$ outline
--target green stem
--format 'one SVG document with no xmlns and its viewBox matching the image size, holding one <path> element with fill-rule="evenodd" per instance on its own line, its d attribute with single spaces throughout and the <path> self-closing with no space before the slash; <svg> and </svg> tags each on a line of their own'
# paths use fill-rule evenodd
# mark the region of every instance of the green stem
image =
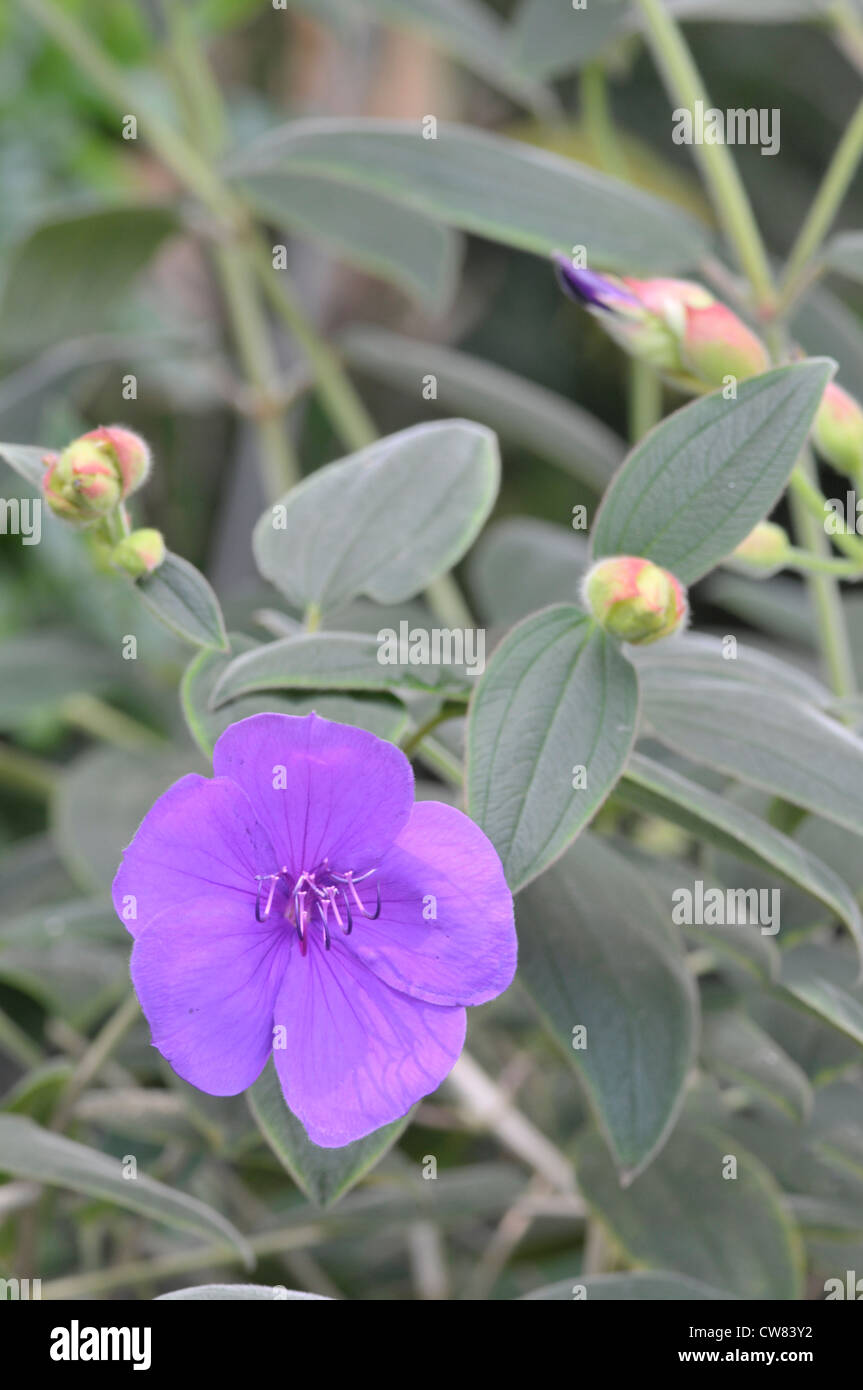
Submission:
<svg viewBox="0 0 863 1390">
<path fill-rule="evenodd" d="M 95 696 L 84 692 L 71 694 L 64 698 L 59 708 L 60 716 L 65 722 L 86 733 L 118 748 L 138 752 L 166 746 L 163 737 L 150 728 Z"/>
<path fill-rule="evenodd" d="M 840 141 L 790 253 L 784 274 L 781 292 L 781 305 L 784 311 L 793 303 L 802 289 L 808 284 L 810 263 L 817 253 L 847 193 L 863 155 L 863 102 L 862 100 Z"/>
<path fill-rule="evenodd" d="M 320 605 L 314 602 L 309 604 L 306 610 L 304 620 L 304 627 L 306 632 L 310 634 L 315 633 L 319 629 L 322 617 L 322 611 Z"/>
<path fill-rule="evenodd" d="M 362 449 L 377 438 L 377 430 L 362 401 L 344 370 L 336 353 L 318 333 L 304 313 L 286 273 L 273 267 L 271 253 L 263 242 L 259 241 L 255 253 L 255 265 L 261 284 L 273 307 L 282 318 L 302 348 L 314 372 L 317 388 L 330 418 L 346 447 L 352 451 Z"/>
<path fill-rule="evenodd" d="M 814 573 L 808 577 L 808 584 L 817 615 L 819 639 L 823 658 L 834 693 L 841 698 L 856 693 L 856 676 L 839 587 L 834 577 L 828 574 Z M 799 486 L 792 487 L 790 499 L 795 528 L 806 550 L 817 556 L 829 557 L 829 545 L 824 530 L 802 499 Z M 810 456 L 803 456 L 794 471 L 814 488 L 814 464 Z"/>
<path fill-rule="evenodd" d="M 456 706 L 450 703 L 445 703 L 431 716 L 403 739 L 400 746 L 407 757 L 411 757 L 418 750 L 427 736 L 437 727 L 448 720 L 463 715 L 465 711 L 464 706 Z"/>
<path fill-rule="evenodd" d="M 825 508 L 826 500 L 814 480 L 814 468 L 803 469 L 798 463 L 790 478 L 790 490 L 818 526 L 821 533 L 826 536 L 825 524 L 827 514 Z M 845 529 L 834 533 L 831 538 L 837 548 L 858 565 L 863 564 L 863 539 Z"/>
<path fill-rule="evenodd" d="M 55 1131 L 63 1130 L 71 1117 L 78 1098 L 99 1072 L 130 1028 L 141 1015 L 139 1003 L 134 993 L 130 993 L 104 1025 L 80 1059 L 69 1080 L 52 1118 L 50 1128 Z"/>
<path fill-rule="evenodd" d="M 237 241 L 216 246 L 215 260 L 229 313 L 238 352 L 247 378 L 254 390 L 258 408 L 254 417 L 261 449 L 262 479 L 268 500 L 274 501 L 299 480 L 300 470 L 290 442 L 282 405 L 278 398 L 277 376 L 278 370 L 270 339 L 268 326 L 257 294 L 253 267 L 245 246 Z"/>
<path fill-rule="evenodd" d="M 823 573 L 851 579 L 863 577 L 863 561 L 820 556 L 792 546 L 786 553 L 783 566 L 808 573 Z"/>
<path fill-rule="evenodd" d="M 705 144 L 693 146 L 719 223 L 753 289 L 760 310 L 772 312 L 775 306 L 775 290 L 768 257 L 739 172 L 726 146 Z M 650 45 L 657 63 L 664 75 L 670 95 L 694 113 L 697 101 L 709 106 L 704 84 L 679 28 L 660 0 L 638 0 L 644 19 Z"/>
<path fill-rule="evenodd" d="M 590 63 L 583 69 L 580 80 L 580 100 L 592 151 L 602 169 L 616 177 L 626 181 L 629 174 L 627 163 L 620 146 L 609 99 L 606 71 L 600 63 Z"/>
<path fill-rule="evenodd" d="M 832 21 L 836 42 L 851 63 L 863 74 L 863 22 L 853 8 L 853 0 L 834 0 L 834 4 L 828 12 L 828 18 Z"/>
<path fill-rule="evenodd" d="M 656 371 L 646 363 L 636 358 L 629 358 L 628 423 L 630 442 L 637 444 L 662 417 L 662 383 Z"/>
<path fill-rule="evenodd" d="M 34 800 L 45 800 L 51 797 L 56 777 L 56 771 L 50 764 L 21 751 L 7 743 L 0 743 L 0 783 L 14 791 Z"/>
</svg>

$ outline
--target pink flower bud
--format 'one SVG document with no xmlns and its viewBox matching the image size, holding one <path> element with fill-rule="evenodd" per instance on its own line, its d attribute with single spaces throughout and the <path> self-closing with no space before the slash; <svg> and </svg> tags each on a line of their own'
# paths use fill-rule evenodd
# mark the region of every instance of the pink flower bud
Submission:
<svg viewBox="0 0 863 1390">
<path fill-rule="evenodd" d="M 742 380 L 767 369 L 770 360 L 766 349 L 754 333 L 704 286 L 689 281 L 666 278 L 644 280 L 600 274 L 576 268 L 564 255 L 555 255 L 557 279 L 567 295 L 583 305 L 600 320 L 608 333 L 629 353 L 649 363 L 673 385 L 696 394 L 722 386 L 727 375 Z"/>
<path fill-rule="evenodd" d="M 101 426 L 81 436 L 85 440 L 91 440 L 103 446 L 114 462 L 120 474 L 123 498 L 127 497 L 145 482 L 149 474 L 151 463 L 150 451 L 145 441 L 137 434 L 121 426 Z"/>
<path fill-rule="evenodd" d="M 735 568 L 761 572 L 765 577 L 779 569 L 785 564 L 790 548 L 790 540 L 785 530 L 774 522 L 760 522 L 734 550 L 728 560 Z"/>
<path fill-rule="evenodd" d="M 863 471 L 863 409 L 856 400 L 833 381 L 825 389 L 813 426 L 813 439 L 818 452 L 837 470 L 852 477 L 859 477 Z"/>
<path fill-rule="evenodd" d="M 43 477 L 43 487 L 47 501 L 56 515 L 85 524 L 97 521 L 114 510 L 120 502 L 145 481 L 150 467 L 149 449 L 140 437 L 120 426 L 98 427 L 78 438 L 59 454 L 46 455 L 46 471 Z"/>
<path fill-rule="evenodd" d="M 136 579 L 152 573 L 164 561 L 166 553 L 164 538 L 160 532 L 152 528 L 141 528 L 133 532 L 118 543 L 111 552 L 111 563 Z"/>
<path fill-rule="evenodd" d="M 47 502 L 56 515 L 76 522 L 91 523 L 104 517 L 116 507 L 121 497 L 121 485 L 116 467 L 99 446 L 78 440 L 59 455 L 47 455 L 46 460 L 47 467 L 43 479 L 43 489 Z"/>
<path fill-rule="evenodd" d="M 583 598 L 592 614 L 606 630 L 633 644 L 643 645 L 667 636 L 681 628 L 687 620 L 688 607 L 685 589 L 672 574 L 642 557 L 620 556 L 603 559 L 593 566 L 586 576 L 583 585 Z"/>
</svg>

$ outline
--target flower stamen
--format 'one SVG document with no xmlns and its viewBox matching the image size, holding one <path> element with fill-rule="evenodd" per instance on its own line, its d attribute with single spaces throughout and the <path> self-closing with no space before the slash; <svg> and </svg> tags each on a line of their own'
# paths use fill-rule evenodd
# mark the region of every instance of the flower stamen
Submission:
<svg viewBox="0 0 863 1390">
<path fill-rule="evenodd" d="M 355 874 L 352 870 L 339 874 L 330 869 L 327 859 L 314 871 L 303 870 L 294 881 L 286 866 L 273 873 L 256 875 L 257 891 L 255 910 L 256 921 L 263 923 L 270 917 L 279 883 L 283 880 L 286 899 L 283 915 L 296 929 L 300 942 L 301 954 L 305 956 L 308 948 L 308 932 L 313 919 L 321 926 L 325 949 L 331 949 L 330 909 L 336 924 L 346 936 L 352 933 L 354 910 L 367 920 L 378 920 L 381 910 L 381 885 L 376 882 L 376 903 L 373 911 L 369 910 L 358 893 L 356 885 L 368 879 L 377 871 L 373 868 L 361 874 Z M 312 916 L 316 906 L 317 916 Z"/>
</svg>

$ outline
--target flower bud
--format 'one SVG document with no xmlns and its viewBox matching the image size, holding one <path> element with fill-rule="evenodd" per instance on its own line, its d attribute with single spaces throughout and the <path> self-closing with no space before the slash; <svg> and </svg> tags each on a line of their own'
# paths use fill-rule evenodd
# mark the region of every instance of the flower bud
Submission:
<svg viewBox="0 0 863 1390">
<path fill-rule="evenodd" d="M 166 553 L 164 538 L 160 532 L 152 528 L 140 528 L 124 538 L 111 551 L 111 563 L 136 579 L 151 574 L 164 561 Z"/>
<path fill-rule="evenodd" d="M 603 559 L 593 566 L 586 576 L 583 585 L 583 597 L 593 615 L 606 630 L 631 643 L 641 645 L 649 643 L 678 631 L 685 623 L 689 612 L 684 588 L 672 574 L 642 557 L 619 556 Z"/>
<path fill-rule="evenodd" d="M 863 472 L 863 409 L 855 399 L 835 383 L 831 381 L 825 389 L 813 426 L 813 438 L 816 448 L 823 458 L 837 470 L 852 477 L 860 477 Z"/>
<path fill-rule="evenodd" d="M 727 562 L 738 568 L 762 572 L 765 576 L 781 568 L 785 564 L 790 548 L 790 540 L 785 530 L 774 522 L 760 522 L 733 551 Z"/>
<path fill-rule="evenodd" d="M 741 380 L 766 370 L 770 362 L 767 350 L 754 333 L 706 288 L 694 282 L 664 278 L 645 280 L 605 275 L 574 267 L 566 257 L 557 252 L 554 261 L 558 282 L 566 294 L 584 306 L 601 321 L 608 334 L 630 354 L 652 365 L 672 384 L 684 390 L 699 393 L 720 387 L 728 375 Z"/>
<path fill-rule="evenodd" d="M 43 486 L 47 501 L 56 514 L 67 519 L 86 523 L 96 521 L 110 512 L 125 498 L 145 481 L 150 467 L 149 448 L 139 436 L 121 426 L 100 427 L 81 436 L 58 455 L 47 455 Z"/>
</svg>

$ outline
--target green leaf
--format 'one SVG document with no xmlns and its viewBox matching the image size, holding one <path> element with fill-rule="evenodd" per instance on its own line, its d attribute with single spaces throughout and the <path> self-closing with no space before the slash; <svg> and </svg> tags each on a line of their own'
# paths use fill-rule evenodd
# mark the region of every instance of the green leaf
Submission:
<svg viewBox="0 0 863 1390">
<path fill-rule="evenodd" d="M 577 243 L 589 247 L 592 266 L 631 274 L 650 274 L 693 267 L 708 248 L 709 236 L 705 228 L 675 206 L 560 156 L 467 126 L 438 124 L 436 139 L 424 139 L 420 123 L 350 117 L 294 121 L 269 133 L 235 156 L 233 174 L 251 195 L 259 175 L 306 173 L 371 190 L 463 230 L 542 256 Z"/>
<path fill-rule="evenodd" d="M 28 1119 L 12 1115 L 0 1115 L 0 1170 L 14 1176 L 71 1189 L 121 1206 L 157 1222 L 192 1232 L 208 1239 L 228 1243 L 250 1268 L 254 1261 L 247 1242 L 237 1230 L 217 1212 L 198 1200 L 140 1173 L 133 1181 L 124 1177 L 120 1160 L 43 1129 Z"/>
<path fill-rule="evenodd" d="M 672 641 L 640 647 L 629 646 L 628 654 L 638 670 L 642 682 L 668 677 L 682 685 L 690 678 L 708 677 L 763 687 L 766 701 L 776 694 L 795 697 L 823 709 L 829 708 L 836 700 L 831 691 L 809 672 L 760 648 L 737 641 L 732 649 L 728 647 L 724 639 L 701 633 L 682 633 Z"/>
<path fill-rule="evenodd" d="M 467 738 L 468 813 L 484 829 L 500 855 L 508 881 L 514 892 L 536 877 L 563 852 L 604 801 L 623 770 L 634 737 L 638 700 L 635 674 L 616 643 L 577 607 L 559 604 L 527 618 L 515 627 L 497 648 L 470 704 Z M 586 780 L 586 786 L 573 788 L 573 780 Z"/>
<path fill-rule="evenodd" d="M 208 1284 L 199 1286 L 193 1286 L 157 1296 L 156 1301 L 328 1301 L 328 1296 L 290 1290 L 280 1286 L 269 1286 L 250 1284 Z"/>
<path fill-rule="evenodd" d="M 470 679 L 464 664 L 430 663 L 419 667 L 402 662 L 385 664 L 378 659 L 381 647 L 376 638 L 360 634 L 328 632 L 292 636 L 270 643 L 238 656 L 229 664 L 216 684 L 210 699 L 211 706 L 217 710 L 227 702 L 255 691 L 297 689 L 384 692 L 400 687 L 445 694 L 450 698 L 467 699 Z"/>
<path fill-rule="evenodd" d="M 725 1291 L 710 1287 L 696 1280 L 670 1272 L 650 1270 L 601 1275 L 578 1275 L 540 1288 L 524 1296 L 524 1300 L 561 1301 L 692 1301 L 733 1300 L 735 1296 Z"/>
<path fill-rule="evenodd" d="M 50 451 L 43 447 L 5 443 L 0 443 L 0 460 L 4 461 L 41 494 L 42 480 L 45 470 L 45 456 Z"/>
<path fill-rule="evenodd" d="M 812 289 L 805 295 L 791 320 L 791 330 L 794 340 L 801 343 L 809 355 L 831 357 L 841 364 L 841 379 L 843 386 L 859 397 L 863 396 L 863 329 L 858 315 L 841 300 L 819 285 Z"/>
<path fill-rule="evenodd" d="M 827 360 L 812 359 L 764 373 L 739 384 L 736 400 L 725 400 L 721 390 L 683 407 L 653 429 L 629 456 L 605 496 L 592 530 L 594 556 L 641 555 L 671 571 L 683 584 L 690 585 L 726 557 L 771 510 L 786 485 L 835 364 Z"/>
<path fill-rule="evenodd" d="M 271 1059 L 260 1078 L 247 1093 L 251 1111 L 268 1144 L 309 1200 L 322 1207 L 331 1206 L 343 1196 L 376 1164 L 398 1139 L 409 1123 L 410 1115 L 383 1127 L 362 1139 L 337 1149 L 317 1147 L 308 1137 L 302 1125 L 285 1104 L 275 1067 Z"/>
<path fill-rule="evenodd" d="M 458 562 L 479 532 L 495 500 L 499 482 L 499 459 L 495 435 L 481 426 L 458 420 L 417 426 L 388 437 L 355 454 L 318 470 L 265 512 L 255 528 L 253 543 L 258 569 L 300 611 L 314 603 L 324 610 L 336 609 L 362 594 L 384 604 L 410 598 Z"/>
<path fill-rule="evenodd" d="M 671 669 L 641 672 L 640 682 L 645 722 L 662 742 L 689 758 L 772 793 L 859 833 L 863 830 L 863 741 L 841 724 L 795 698 L 748 683 L 707 677 L 678 677 Z"/>
<path fill-rule="evenodd" d="M 694 1056 L 697 1007 L 696 991 L 683 955 L 640 873 L 601 838 L 585 833 L 557 864 L 524 891 L 517 900 L 519 931 L 519 975 L 567 1057 L 582 1078 L 601 1127 L 607 1135 L 618 1166 L 627 1181 L 648 1164 L 669 1133 L 683 1099 L 685 1085 Z M 584 1046 L 576 1047 L 574 1028 L 586 1027 Z"/>
<path fill-rule="evenodd" d="M 712 19 L 723 22 L 780 24 L 798 20 L 814 20 L 827 9 L 833 0 L 667 0 L 667 8 L 681 19 Z"/>
<path fill-rule="evenodd" d="M 802 946 L 783 954 L 781 982 L 784 997 L 789 997 L 857 1042 L 863 1044 L 863 991 L 854 984 L 853 973 L 849 972 L 847 959 L 838 951 L 819 946 Z"/>
<path fill-rule="evenodd" d="M 628 0 L 599 0 L 577 10 L 565 0 L 521 0 L 511 27 L 511 55 L 513 63 L 538 78 L 546 80 L 582 67 L 593 60 L 611 41 L 629 9 Z"/>
<path fill-rule="evenodd" d="M 793 1118 L 803 1122 L 811 1112 L 813 1098 L 808 1079 L 802 1069 L 778 1047 L 775 1041 L 744 1013 L 727 1011 L 705 1015 L 702 1030 L 702 1051 L 707 1066 L 723 1080 L 743 1087 L 757 1099 L 763 1098 Z"/>
<path fill-rule="evenodd" d="M 145 605 L 170 629 L 192 644 L 207 648 L 227 649 L 227 641 L 223 618 L 218 600 L 211 587 L 202 574 L 184 558 L 169 552 L 164 561 L 153 574 L 137 582 L 136 589 Z"/>
<path fill-rule="evenodd" d="M 633 1261 L 670 1270 L 747 1299 L 797 1299 L 801 1297 L 802 1253 L 798 1236 L 783 1209 L 780 1193 L 768 1171 L 732 1137 L 681 1124 L 656 1160 L 627 1189 L 620 1188 L 604 1144 L 597 1135 L 590 1135 L 577 1146 L 577 1175 L 581 1192 Z M 728 1156 L 737 1159 L 736 1179 L 726 1178 Z"/>
<path fill-rule="evenodd" d="M 617 790 L 617 795 L 643 813 L 661 816 L 697 837 L 794 883 L 826 905 L 846 924 L 863 955 L 863 925 L 854 893 L 830 867 L 797 842 L 775 829 L 741 805 L 730 802 L 669 768 L 639 754 L 633 754 Z"/>
<path fill-rule="evenodd" d="M 443 315 L 451 305 L 457 286 L 462 250 L 458 234 L 415 211 L 369 190 L 344 187 L 329 180 L 301 174 L 289 175 L 258 176 L 249 190 L 251 204 L 259 215 L 278 228 L 312 238 L 315 243 L 331 250 L 340 260 L 396 285 L 428 311 Z"/>
<path fill-rule="evenodd" d="M 165 238 L 179 229 L 175 213 L 166 208 L 130 206 L 87 211 L 42 223 L 11 249 L 0 298 L 0 314 L 6 347 L 23 357 L 45 346 L 111 327 L 117 316 L 117 306 Z M 34 314 L 34 302 L 41 306 Z"/>
<path fill-rule="evenodd" d="M 572 601 L 579 593 L 581 579 L 588 566 L 587 544 L 584 540 L 560 526 L 533 518 L 511 518 L 488 527 L 472 552 L 469 562 L 470 585 L 483 615 L 496 623 L 508 625 L 553 603 Z"/>
<path fill-rule="evenodd" d="M 403 705 L 392 696 L 351 696 L 321 693 L 282 696 L 265 693 L 237 698 L 215 710 L 211 706 L 213 690 L 227 669 L 240 654 L 261 649 L 258 643 L 241 634 L 230 634 L 230 653 L 201 650 L 186 669 L 181 684 L 181 701 L 186 722 L 196 742 L 207 759 L 211 758 L 216 739 L 232 724 L 251 715 L 264 712 L 301 716 L 315 712 L 328 719 L 366 729 L 385 740 L 397 742 L 409 726 L 409 717 Z"/>
<path fill-rule="evenodd" d="M 52 808 L 52 820 L 57 846 L 63 861 L 77 880 L 87 889 L 110 888 L 125 848 L 153 803 L 170 785 L 188 772 L 197 770 L 196 760 L 172 750 L 135 754 L 114 748 L 95 748 L 83 754 L 58 776 Z"/>
<path fill-rule="evenodd" d="M 380 327 L 348 328 L 339 341 L 346 362 L 359 371 L 409 394 L 414 407 L 422 389 L 423 379 L 430 374 L 436 378 L 437 405 L 488 425 L 501 437 L 544 458 L 600 493 L 623 458 L 624 445 L 617 435 L 588 412 L 558 394 L 501 367 L 450 347 L 413 340 Z"/>
</svg>

